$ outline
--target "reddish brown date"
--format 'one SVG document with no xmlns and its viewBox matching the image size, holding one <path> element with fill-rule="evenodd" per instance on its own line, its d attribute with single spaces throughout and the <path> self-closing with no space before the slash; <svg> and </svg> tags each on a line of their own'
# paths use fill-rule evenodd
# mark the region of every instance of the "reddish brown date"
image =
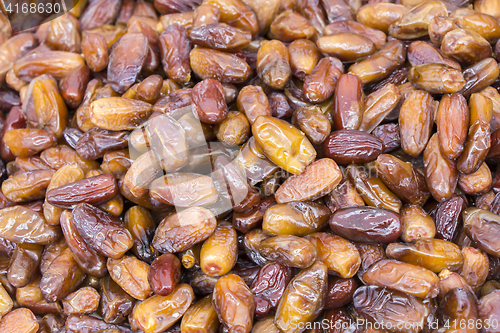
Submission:
<svg viewBox="0 0 500 333">
<path fill-rule="evenodd" d="M 292 273 L 291 268 L 277 263 L 269 263 L 261 268 L 251 287 L 251 290 L 254 295 L 255 301 L 255 315 L 260 318 L 264 317 L 269 314 L 270 311 L 278 305 L 279 300 L 280 300 L 287 285 L 292 277 Z"/>
<path fill-rule="evenodd" d="M 133 246 L 133 240 L 130 234 L 119 219 L 91 205 L 85 203 L 81 203 L 74 208 L 72 213 L 75 226 L 81 236 L 90 246 L 103 255 L 112 258 L 119 258 Z"/>
<path fill-rule="evenodd" d="M 103 174 L 68 184 L 52 189 L 47 192 L 47 201 L 53 205 L 61 208 L 70 209 L 83 202 L 93 205 L 98 205 L 111 199 L 118 194 L 118 187 L 115 178 L 110 174 Z"/>
<path fill-rule="evenodd" d="M 340 130 L 332 132 L 323 144 L 324 152 L 327 157 L 331 158 L 340 164 L 361 163 L 366 163 L 374 160 L 382 153 L 384 148 L 381 140 L 374 136 L 363 132 L 352 130 Z"/>
<path fill-rule="evenodd" d="M 401 231 L 401 224 L 399 214 L 388 210 L 371 207 L 350 207 L 337 210 L 330 218 L 329 223 L 332 230 L 341 236 L 353 241 L 365 243 L 391 243 L 399 238 Z"/>
</svg>

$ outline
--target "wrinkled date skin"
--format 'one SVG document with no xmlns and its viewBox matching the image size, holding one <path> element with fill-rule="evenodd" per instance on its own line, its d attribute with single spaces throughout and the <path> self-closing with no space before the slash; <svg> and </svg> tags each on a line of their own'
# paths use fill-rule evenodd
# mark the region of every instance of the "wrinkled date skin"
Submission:
<svg viewBox="0 0 500 333">
<path fill-rule="evenodd" d="M 77 230 L 74 223 L 72 215 L 70 211 L 63 211 L 60 220 L 60 225 L 68 246 L 73 254 L 75 260 L 85 273 L 98 277 L 103 277 L 107 271 L 105 257 L 92 248 L 82 237 Z"/>
<path fill-rule="evenodd" d="M 229 274 L 219 279 L 215 285 L 213 293 L 213 298 L 212 302 L 220 322 L 224 324 L 230 331 L 241 332 L 250 332 L 252 325 L 253 318 L 255 310 L 255 301 L 254 296 L 251 291 L 242 279 L 242 278 L 234 274 Z"/>
<path fill-rule="evenodd" d="M 201 206 L 214 204 L 218 200 L 218 195 L 211 178 L 204 175 L 192 173 L 173 173 L 157 179 L 150 184 L 150 193 L 151 197 L 159 201 L 173 206 L 184 207 Z"/>
<path fill-rule="evenodd" d="M 43 244 L 45 245 L 55 243 L 61 236 L 61 232 L 58 227 L 47 224 L 44 218 L 38 213 L 28 208 L 21 206 L 14 206 L 1 209 L 0 212 L 0 237 L 6 240 L 20 243 Z"/>
<path fill-rule="evenodd" d="M 288 235 L 280 235 L 262 240 L 258 246 L 259 253 L 266 259 L 288 266 L 302 268 L 307 268 L 313 264 L 317 255 L 317 251 L 314 245 L 308 240 L 300 237 Z"/>
<path fill-rule="evenodd" d="M 133 246 L 133 240 L 131 235 L 119 219 L 89 204 L 82 203 L 76 206 L 72 212 L 73 220 L 76 228 L 81 236 L 90 246 L 103 255 L 108 257 L 118 259 Z"/>
<path fill-rule="evenodd" d="M 312 242 L 316 248 L 317 256 L 317 261 L 321 261 L 327 266 L 329 274 L 337 275 L 343 278 L 349 278 L 354 276 L 357 272 L 361 264 L 361 258 L 359 253 L 354 244 L 339 236 L 323 232 L 319 232 L 306 236 L 306 239 Z"/>
<path fill-rule="evenodd" d="M 93 128 L 81 135 L 76 144 L 75 149 L 80 156 L 85 159 L 94 160 L 104 156 L 108 152 L 127 148 L 128 144 L 129 136 L 127 132 L 119 132 L 104 130 L 97 128 Z"/>
<path fill-rule="evenodd" d="M 200 331 L 202 332 L 213 333 L 217 332 L 220 324 L 218 319 L 217 314 L 212 304 L 212 295 L 208 295 L 203 298 L 192 304 L 185 314 L 182 319 L 180 328 L 182 332 L 192 333 Z"/>
<path fill-rule="evenodd" d="M 238 255 L 238 250 L 237 246 L 238 240 L 236 230 L 228 222 L 220 222 L 214 232 L 203 244 L 200 251 L 200 269 L 206 274 L 210 276 L 220 276 L 228 273 L 235 265 Z"/>
<path fill-rule="evenodd" d="M 499 314 L 500 308 L 500 290 L 496 290 L 480 298 L 477 304 L 477 311 L 480 319 L 484 322 L 488 321 L 493 322 L 500 318 Z M 490 330 L 486 330 L 486 332 L 491 333 L 496 333 L 500 330 L 493 328 L 488 329 Z"/>
<path fill-rule="evenodd" d="M 100 303 L 103 319 L 106 323 L 117 324 L 125 320 L 127 315 L 128 315 L 133 311 L 134 299 L 129 295 L 108 276 L 103 279 L 101 286 L 101 299 Z"/>
<path fill-rule="evenodd" d="M 192 71 L 199 77 L 203 79 L 214 79 L 219 81 L 222 83 L 243 83 L 248 79 L 251 73 L 251 69 L 247 62 L 232 54 L 210 49 L 200 48 L 194 48 L 190 53 L 190 62 Z"/>
<path fill-rule="evenodd" d="M 431 298 L 436 297 L 438 293 L 439 279 L 437 275 L 430 270 L 417 266 L 388 259 L 383 259 L 374 264 L 362 275 L 363 281 L 370 285 L 375 285 L 388 288 L 421 298 Z"/>
<path fill-rule="evenodd" d="M 434 101 L 432 97 L 429 93 L 422 91 L 414 91 L 404 101 L 399 114 L 399 122 L 401 138 L 401 148 L 408 154 L 415 157 L 419 155 L 426 147 L 428 141 L 430 136 L 433 123 L 434 113 Z"/>
<path fill-rule="evenodd" d="M 109 258 L 107 262 L 107 267 L 111 278 L 128 294 L 133 297 L 140 300 L 144 300 L 152 293 L 152 289 L 148 281 L 148 278 L 150 270 L 150 266 L 146 263 L 132 256 L 124 256 L 119 259 L 115 259 Z"/>
<path fill-rule="evenodd" d="M 388 210 L 371 207 L 358 207 L 343 208 L 336 211 L 330 218 L 329 223 L 332 230 L 336 233 L 350 240 L 365 243 L 391 243 L 398 239 L 401 233 L 401 224 L 399 214 Z"/>
<path fill-rule="evenodd" d="M 329 209 L 325 206 L 310 202 L 291 202 L 283 204 L 277 204 L 267 209 L 263 218 L 262 228 L 264 232 L 270 235 L 288 235 L 303 236 L 323 229 L 327 224 L 330 213 Z"/>
<path fill-rule="evenodd" d="M 79 285 L 85 277 L 85 273 L 80 269 L 77 263 L 73 258 L 71 251 L 68 247 L 56 258 L 52 262 L 43 275 L 40 284 L 40 288 L 45 299 L 49 302 L 55 302 L 65 297 L 78 288 Z"/>
<path fill-rule="evenodd" d="M 438 201 L 443 201 L 450 198 L 453 195 L 457 185 L 458 179 L 458 172 L 455 163 L 447 159 L 440 150 L 438 135 L 434 134 L 430 139 L 424 151 L 424 166 L 426 182 L 433 197 Z"/>
<path fill-rule="evenodd" d="M 404 241 L 409 243 L 419 239 L 435 238 L 434 237 L 436 234 L 436 226 L 434 220 L 421 206 L 415 205 L 407 205 L 401 209 L 401 218 L 402 230 L 401 239 Z"/>
<path fill-rule="evenodd" d="M 206 209 L 201 207 L 192 207 L 172 215 L 166 217 L 160 224 L 156 230 L 153 242 L 153 247 L 160 252 L 165 253 L 165 252 L 174 253 L 185 250 L 196 244 L 208 238 L 215 230 L 217 222 L 213 213 Z"/>
<path fill-rule="evenodd" d="M 289 60 L 289 55 L 288 50 L 282 42 L 278 40 L 272 40 L 270 41 L 263 41 L 258 51 L 257 58 L 257 72 L 260 78 L 268 85 L 273 88 L 282 90 L 285 86 L 291 75 L 291 70 Z"/>
<path fill-rule="evenodd" d="M 470 327 L 466 330 L 459 326 L 460 322 L 479 322 L 478 310 L 476 304 L 476 297 L 469 291 L 462 288 L 456 288 L 451 290 L 446 294 L 439 307 L 437 317 L 443 322 L 449 322 L 453 324 L 447 329 L 473 333 L 474 332 L 479 332 L 478 327 Z"/>
<path fill-rule="evenodd" d="M 333 102 L 334 104 L 332 117 L 334 124 L 334 128 L 337 130 L 356 130 L 360 127 L 363 115 L 364 103 L 364 95 L 361 81 L 357 76 L 350 74 L 342 74 L 338 80 L 335 91 Z"/>
<path fill-rule="evenodd" d="M 203 122 L 209 124 L 215 124 L 219 123 L 227 117 L 228 109 L 224 97 L 224 92 L 222 84 L 218 81 L 210 79 L 211 80 L 205 80 L 197 84 L 193 89 L 192 93 L 193 107 L 193 111 L 197 117 L 199 119 Z"/>
<path fill-rule="evenodd" d="M 467 206 L 466 201 L 461 196 L 455 195 L 449 199 L 438 204 L 436 208 L 435 217 L 434 216 L 436 227 L 436 238 L 448 241 L 454 241 L 458 235 L 462 224 L 462 213 Z"/>
<path fill-rule="evenodd" d="M 133 206 L 126 212 L 123 220 L 125 228 L 130 232 L 134 241 L 134 244 L 131 250 L 136 254 L 138 258 L 147 262 L 151 262 L 153 260 L 157 253 L 151 246 L 156 224 L 149 210 L 140 206 Z"/>
<path fill-rule="evenodd" d="M 158 295 L 165 296 L 169 295 L 175 288 L 180 281 L 181 277 L 181 264 L 179 260 L 175 255 L 169 254 L 164 254 L 154 259 L 152 263 L 148 278 L 149 283 L 154 293 Z"/>
<path fill-rule="evenodd" d="M 252 284 L 251 290 L 254 295 L 255 303 L 255 314 L 258 318 L 262 318 L 268 315 L 272 309 L 276 308 L 277 305 L 282 296 L 285 289 L 292 277 L 292 271 L 290 267 L 275 263 L 268 263 L 262 267 Z"/>
<path fill-rule="evenodd" d="M 324 141 L 323 146 L 324 152 L 327 157 L 331 158 L 336 162 L 343 165 L 354 163 L 366 163 L 375 160 L 382 152 L 384 147 L 382 141 L 376 137 L 367 133 L 351 130 L 339 130 L 331 133 L 328 138 Z"/>
<path fill-rule="evenodd" d="M 498 257 L 500 253 L 500 248 L 496 236 L 500 227 L 500 220 L 499 216 L 491 212 L 473 207 L 469 207 L 463 213 L 463 223 L 466 234 L 476 243 L 479 248 L 487 253 Z"/>
<path fill-rule="evenodd" d="M 189 60 L 189 54 L 192 48 L 192 43 L 187 37 L 186 31 L 182 26 L 172 25 L 162 32 L 159 37 L 162 64 L 166 74 L 174 81 L 180 83 L 188 82 L 191 78 L 191 70 Z"/>
<path fill-rule="evenodd" d="M 305 323 L 314 320 L 320 313 L 324 305 L 324 295 L 327 290 L 327 269 L 325 265 L 320 262 L 317 262 L 307 269 L 303 270 L 292 279 L 285 290 L 276 310 L 275 320 L 275 324 L 281 331 L 299 333 L 298 323 Z M 294 327 L 293 322 L 297 323 L 297 327 Z"/>
<path fill-rule="evenodd" d="M 328 284 L 326 298 L 324 308 L 329 309 L 339 308 L 344 306 L 351 302 L 354 293 L 358 287 L 358 284 L 354 278 L 343 278 L 335 276 L 329 276 L 328 280 Z"/>
<path fill-rule="evenodd" d="M 118 186 L 114 177 L 110 174 L 103 174 L 60 186 L 47 192 L 47 201 L 51 204 L 58 207 L 68 209 L 74 208 L 79 203 L 84 202 L 93 205 L 98 205 L 111 199 L 118 194 Z"/>
<path fill-rule="evenodd" d="M 469 122 L 469 111 L 466 99 L 461 95 L 457 93 L 443 96 L 439 104 L 436 121 L 437 127 L 437 132 L 440 149 L 443 155 L 450 160 L 455 160 L 462 153 L 464 144 L 467 137 L 467 130 Z"/>
<path fill-rule="evenodd" d="M 287 178 L 275 193 L 276 201 L 279 203 L 285 203 L 293 201 L 315 200 L 330 192 L 339 184 L 342 179 L 342 175 L 340 170 L 336 163 L 331 159 L 325 158 L 316 161 L 307 166 L 301 174 Z"/>
<path fill-rule="evenodd" d="M 400 323 L 411 322 L 419 325 L 414 327 L 412 326 L 408 329 L 399 332 L 415 333 L 420 331 L 417 327 L 424 324 L 431 311 L 429 304 L 420 299 L 398 291 L 391 291 L 385 288 L 374 286 L 364 286 L 357 289 L 353 297 L 353 304 L 355 309 L 362 317 L 371 322 L 378 322 L 391 323 L 392 327 L 396 327 Z"/>
<path fill-rule="evenodd" d="M 124 35 L 119 41 L 117 45 L 112 50 L 109 58 L 108 73 L 108 79 L 113 90 L 119 93 L 123 93 L 132 86 L 135 82 L 138 74 L 141 70 L 146 60 L 148 41 L 146 36 L 140 33 L 130 33 Z"/>
<path fill-rule="evenodd" d="M 188 309 L 195 297 L 192 288 L 186 284 L 180 284 L 170 295 L 166 296 L 155 295 L 138 304 L 134 309 L 132 315 L 133 321 L 137 328 L 148 333 L 158 333 L 163 332 L 173 325 Z"/>
<path fill-rule="evenodd" d="M 307 138 L 296 128 L 292 125 L 282 120 L 266 116 L 259 116 L 252 126 L 252 132 L 258 145 L 266 156 L 273 162 L 287 171 L 294 174 L 299 174 L 304 170 L 306 166 L 313 162 L 316 156 L 316 152 L 314 148 Z"/>
<path fill-rule="evenodd" d="M 414 169 L 411 163 L 406 162 L 406 163 L 391 155 L 383 154 L 378 156 L 375 166 L 378 175 L 389 188 L 392 191 L 403 200 L 411 204 L 424 204 L 430 196 L 430 194 L 424 176 Z"/>
</svg>

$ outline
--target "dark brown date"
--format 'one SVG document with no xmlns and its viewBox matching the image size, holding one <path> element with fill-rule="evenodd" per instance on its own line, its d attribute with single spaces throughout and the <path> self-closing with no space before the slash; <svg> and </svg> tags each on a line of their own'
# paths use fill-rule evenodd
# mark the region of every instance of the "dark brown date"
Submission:
<svg viewBox="0 0 500 333">
<path fill-rule="evenodd" d="M 75 260 L 85 273 L 98 277 L 101 277 L 105 275 L 107 271 L 106 266 L 106 261 L 105 257 L 92 248 L 80 235 L 75 226 L 73 217 L 70 211 L 63 211 L 60 220 L 60 224 L 68 247 L 70 248 Z"/>
<path fill-rule="evenodd" d="M 163 254 L 155 259 L 152 263 L 148 278 L 149 283 L 154 293 L 158 295 L 167 296 L 172 292 L 180 281 L 181 277 L 181 264 L 178 258 L 172 254 Z"/>
<path fill-rule="evenodd" d="M 344 278 L 336 276 L 329 276 L 328 281 L 328 285 L 326 294 L 325 299 L 325 309 L 333 309 L 341 307 L 346 305 L 352 301 L 353 295 L 357 288 L 358 288 L 358 284 L 354 278 Z"/>
<path fill-rule="evenodd" d="M 467 202 L 461 196 L 455 195 L 450 198 L 438 204 L 436 207 L 434 218 L 436 226 L 436 238 L 448 241 L 454 241 L 458 235 L 462 224 L 462 213 L 467 206 Z"/>
<path fill-rule="evenodd" d="M 89 204 L 81 203 L 72 210 L 73 221 L 78 232 L 85 241 L 98 252 L 103 255 L 112 258 L 119 258 L 133 246 L 133 240 L 131 235 L 119 219 Z"/>
<path fill-rule="evenodd" d="M 418 204 L 423 205 L 430 196 L 430 193 L 423 175 L 414 168 L 411 163 L 403 161 L 391 155 L 383 154 L 378 156 L 375 166 L 378 175 L 387 186 L 393 192 L 406 202 L 412 204 Z"/>
<path fill-rule="evenodd" d="M 353 297 L 353 305 L 357 313 L 370 322 L 383 322 L 394 327 L 402 326 L 405 327 L 404 323 L 411 322 L 417 325 L 400 331 L 408 333 L 416 333 L 420 331 L 419 327 L 423 327 L 431 311 L 430 304 L 413 296 L 397 291 L 391 291 L 385 288 L 374 286 L 364 286 L 357 289 Z"/>
<path fill-rule="evenodd" d="M 82 202 L 94 205 L 98 205 L 111 199 L 118 194 L 118 187 L 115 178 L 110 174 L 103 174 L 71 183 L 52 189 L 47 192 L 46 200 L 51 204 L 58 207 L 68 209 L 74 208 L 77 204 Z"/>
<path fill-rule="evenodd" d="M 259 318 L 267 316 L 277 305 L 282 296 L 285 289 L 292 277 L 292 273 L 291 268 L 277 263 L 268 263 L 261 268 L 251 287 L 251 290 L 254 295 L 255 303 L 255 315 Z"/>
<path fill-rule="evenodd" d="M 327 157 L 331 158 L 340 164 L 361 163 L 366 163 L 375 160 L 382 152 L 384 147 L 382 141 L 376 137 L 367 133 L 353 130 L 340 130 L 332 132 L 323 144 L 324 152 Z"/>
<path fill-rule="evenodd" d="M 148 43 L 147 37 L 141 33 L 127 33 L 120 39 L 112 50 L 109 58 L 108 73 L 108 81 L 115 92 L 123 93 L 133 85 L 146 60 Z"/>
<path fill-rule="evenodd" d="M 401 233 L 401 224 L 399 214 L 385 209 L 370 207 L 358 207 L 343 208 L 336 211 L 330 218 L 329 223 L 332 230 L 336 233 L 350 240 L 365 243 L 391 243 L 398 239 Z"/>
</svg>

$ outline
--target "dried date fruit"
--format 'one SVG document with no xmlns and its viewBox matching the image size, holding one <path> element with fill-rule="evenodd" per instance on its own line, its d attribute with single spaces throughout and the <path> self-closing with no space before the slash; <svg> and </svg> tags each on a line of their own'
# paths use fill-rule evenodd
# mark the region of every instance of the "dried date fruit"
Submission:
<svg viewBox="0 0 500 333">
<path fill-rule="evenodd" d="M 115 178 L 110 174 L 104 174 L 80 180 L 51 189 L 47 192 L 46 199 L 49 203 L 55 206 L 66 209 L 71 209 L 80 203 L 87 203 L 93 205 L 98 205 L 108 201 L 118 194 L 118 187 Z"/>
<path fill-rule="evenodd" d="M 401 233 L 401 224 L 399 214 L 385 209 L 370 207 L 358 207 L 343 208 L 336 211 L 330 218 L 329 222 L 330 226 L 334 232 L 350 240 L 365 243 L 390 243 L 398 239 Z"/>
<path fill-rule="evenodd" d="M 201 48 L 194 48 L 190 53 L 190 63 L 192 71 L 199 77 L 204 80 L 209 79 L 214 79 L 219 81 L 222 83 L 243 83 L 248 79 L 251 73 L 250 67 L 246 61 L 233 54 L 215 50 L 199 47 Z"/>
<path fill-rule="evenodd" d="M 103 279 L 101 286 L 101 297 L 100 306 L 102 313 L 103 320 L 107 323 L 112 324 L 117 324 L 124 321 L 128 315 L 133 311 L 134 299 L 129 295 L 108 276 Z"/>
<path fill-rule="evenodd" d="M 401 237 L 402 240 L 408 243 L 421 239 L 429 239 L 433 238 L 436 234 L 436 226 L 433 219 L 421 206 L 415 205 L 408 205 L 403 207 L 401 211 L 401 226 L 402 230 Z"/>
<path fill-rule="evenodd" d="M 254 296 L 240 276 L 234 274 L 230 274 L 220 278 L 215 285 L 213 293 L 212 303 L 216 312 L 220 322 L 226 326 L 230 331 L 251 332 L 253 318 L 255 310 L 255 303 Z"/>
<path fill-rule="evenodd" d="M 127 33 L 120 39 L 112 50 L 109 59 L 107 76 L 110 84 L 114 91 L 118 93 L 123 93 L 133 85 L 146 60 L 148 40 L 144 34 L 140 33 Z"/>
<path fill-rule="evenodd" d="M 0 321 L 0 328 L 2 332 L 9 333 L 19 332 L 20 331 L 28 333 L 35 333 L 39 330 L 39 325 L 34 314 L 30 310 L 26 308 L 19 308 L 4 316 Z"/>
<path fill-rule="evenodd" d="M 156 230 L 153 242 L 153 247 L 160 252 L 165 253 L 165 252 L 176 253 L 187 249 L 194 245 L 207 239 L 215 230 L 217 222 L 213 213 L 206 209 L 201 207 L 192 207 L 172 215 L 168 216 L 161 222 Z M 186 224 L 187 220 L 190 223 Z"/>
<path fill-rule="evenodd" d="M 255 138 L 256 142 L 268 158 L 277 165 L 294 174 L 299 174 L 304 170 L 306 166 L 313 162 L 316 155 L 315 150 L 309 141 L 300 131 L 290 124 L 282 120 L 271 117 L 261 116 L 256 120 L 252 126 L 252 132 Z"/>
<path fill-rule="evenodd" d="M 286 203 L 292 201 L 314 200 L 330 192 L 339 184 L 342 179 L 342 175 L 340 170 L 335 161 L 325 158 L 316 161 L 307 166 L 301 174 L 287 178 L 275 193 L 276 201 L 279 203 Z"/>
<path fill-rule="evenodd" d="M 425 177 L 413 168 L 412 164 L 407 162 L 406 163 L 391 155 L 383 154 L 378 156 L 375 165 L 376 170 L 378 175 L 387 186 L 392 191 L 404 201 L 411 204 L 416 205 L 418 204 L 423 205 L 431 195 L 425 181 Z"/>
<path fill-rule="evenodd" d="M 101 35 L 94 33 L 84 33 L 81 44 L 81 48 L 86 62 L 90 69 L 95 72 L 99 72 L 107 67 L 109 60 L 109 53 L 107 44 L 105 38 Z"/>
<path fill-rule="evenodd" d="M 89 204 L 84 203 L 80 203 L 72 210 L 73 221 L 78 232 L 87 243 L 98 252 L 105 256 L 116 259 L 122 257 L 133 245 L 133 241 L 131 235 L 119 219 Z"/>
<path fill-rule="evenodd" d="M 237 245 L 238 241 L 236 231 L 232 226 L 232 225 L 226 222 L 220 222 L 214 232 L 203 244 L 200 251 L 200 268 L 207 276 L 220 276 L 228 273 L 235 265 L 238 255 L 238 250 Z"/>
<path fill-rule="evenodd" d="M 314 233 L 305 237 L 314 244 L 317 250 L 317 261 L 323 262 L 327 267 L 329 274 L 337 275 L 343 278 L 349 278 L 354 276 L 357 272 L 361 264 L 361 260 L 359 252 L 353 244 L 341 237 L 327 233 Z M 330 255 L 335 252 L 335 256 Z"/>
<path fill-rule="evenodd" d="M 424 151 L 424 166 L 426 181 L 432 196 L 439 201 L 443 201 L 450 198 L 454 193 L 458 179 L 458 172 L 455 163 L 447 159 L 440 150 L 438 135 L 434 134 L 430 139 Z"/>
<path fill-rule="evenodd" d="M 391 291 L 385 288 L 374 286 L 362 286 L 353 294 L 353 305 L 357 313 L 370 322 L 384 322 L 393 327 L 399 327 L 403 324 L 410 321 L 416 325 L 403 330 L 401 332 L 410 332 L 415 333 L 419 331 L 418 327 L 422 327 L 426 322 L 427 318 L 431 312 L 430 304 L 413 296 L 397 291 Z"/>
<path fill-rule="evenodd" d="M 213 333 L 217 332 L 220 324 L 218 319 L 217 314 L 212 304 L 212 295 L 208 295 L 203 298 L 192 304 L 186 312 L 182 318 L 181 325 L 181 332 L 192 333 L 199 332 Z"/>
<path fill-rule="evenodd" d="M 262 42 L 257 54 L 257 72 L 259 77 L 269 86 L 276 89 L 283 89 L 290 78 L 291 74 L 291 70 L 288 50 L 282 42 L 278 40 L 272 40 Z"/>
<path fill-rule="evenodd" d="M 207 80 L 203 80 L 194 87 L 192 91 L 192 99 L 193 103 L 192 105 L 194 114 L 203 122 L 209 124 L 215 124 L 219 123 L 227 117 L 228 109 L 224 97 L 224 91 L 221 83 L 212 79 Z"/>
<path fill-rule="evenodd" d="M 75 226 L 73 217 L 70 211 L 63 211 L 61 215 L 60 222 L 61 228 L 67 244 L 71 251 L 75 260 L 84 272 L 93 276 L 101 277 L 105 275 L 107 271 L 106 266 L 106 261 L 105 257 L 92 248 L 80 235 Z"/>
<path fill-rule="evenodd" d="M 317 256 L 317 251 L 314 245 L 309 241 L 300 237 L 288 235 L 279 235 L 262 240 L 258 246 L 259 253 L 266 259 L 288 266 L 302 268 L 307 268 L 313 264 Z"/>
<path fill-rule="evenodd" d="M 193 45 L 187 36 L 186 30 L 184 27 L 177 25 L 172 25 L 162 32 L 159 37 L 162 64 L 165 72 L 174 82 L 182 83 L 190 81 L 191 77 L 190 60 L 189 55 Z M 195 37 L 196 35 L 196 31 L 192 41 L 196 41 Z"/>
<path fill-rule="evenodd" d="M 436 119 L 438 140 L 441 152 L 448 160 L 454 160 L 459 157 L 463 150 L 463 146 L 467 137 L 467 128 L 469 121 L 469 110 L 465 98 L 461 95 L 457 93 L 443 96 L 438 106 Z"/>
<path fill-rule="evenodd" d="M 135 298 L 140 300 L 144 300 L 152 293 L 152 289 L 148 281 L 148 277 L 150 273 L 150 266 L 146 263 L 132 256 L 123 256 L 122 258 L 116 259 L 109 258 L 107 262 L 107 267 L 111 277 L 126 293 Z"/>
<path fill-rule="evenodd" d="M 275 319 L 275 324 L 281 331 L 288 332 L 299 332 L 298 325 L 313 321 L 319 314 L 323 308 L 324 304 L 324 295 L 327 289 L 327 268 L 322 262 L 317 262 L 309 268 L 303 270 L 292 279 L 285 290 L 276 310 Z M 294 328 L 293 323 L 297 323 L 297 328 Z"/>
<path fill-rule="evenodd" d="M 133 326 L 148 333 L 157 333 L 165 331 L 175 323 L 188 309 L 195 297 L 192 288 L 186 284 L 179 284 L 170 295 L 166 296 L 155 295 L 138 304 L 134 309 L 132 314 Z"/>
<path fill-rule="evenodd" d="M 455 244 L 447 241 L 434 239 L 424 239 L 422 240 L 418 240 L 414 243 L 392 243 L 387 246 L 386 251 L 388 257 L 394 259 L 426 268 L 437 273 L 445 269 L 456 270 L 462 267 L 463 263 L 463 257 L 458 246 Z"/>
<path fill-rule="evenodd" d="M 383 148 L 383 144 L 381 140 L 367 133 L 353 130 L 340 130 L 338 131 L 333 131 L 323 143 L 324 152 L 327 157 L 331 158 L 336 162 L 343 165 L 353 163 L 365 163 L 375 160 L 382 152 Z"/>
<path fill-rule="evenodd" d="M 97 310 L 99 304 L 100 296 L 98 292 L 94 288 L 88 287 L 83 287 L 69 295 L 64 299 L 62 301 L 64 314 L 68 315 L 75 314 L 88 314 L 93 312 Z"/>
<path fill-rule="evenodd" d="M 388 259 L 383 259 L 372 265 L 362 276 L 363 281 L 370 285 L 375 285 L 381 287 L 385 287 L 421 298 L 432 298 L 438 296 L 439 277 L 433 272 L 424 268 L 410 264 Z"/>
<path fill-rule="evenodd" d="M 40 288 L 43 295 L 44 299 L 51 303 L 61 300 L 72 292 L 76 290 L 85 277 L 85 273 L 80 268 L 74 259 L 70 249 L 66 248 L 59 256 L 55 258 L 42 276 L 40 283 Z"/>
<path fill-rule="evenodd" d="M 58 227 L 47 224 L 42 216 L 30 209 L 20 206 L 12 206 L 0 210 L 0 237 L 7 240 L 20 243 L 41 244 L 46 245 L 56 242 L 61 236 L 61 232 Z"/>
</svg>

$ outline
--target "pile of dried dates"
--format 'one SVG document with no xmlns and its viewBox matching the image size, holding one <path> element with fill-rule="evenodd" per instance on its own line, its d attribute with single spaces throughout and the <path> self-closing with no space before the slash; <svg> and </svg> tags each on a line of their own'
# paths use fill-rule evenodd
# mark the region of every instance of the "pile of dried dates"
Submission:
<svg viewBox="0 0 500 333">
<path fill-rule="evenodd" d="M 71 10 L 36 27 L 14 33 L 7 16 L 0 14 L 0 333 L 458 333 L 500 333 L 500 0 L 80 0 Z"/>
</svg>

